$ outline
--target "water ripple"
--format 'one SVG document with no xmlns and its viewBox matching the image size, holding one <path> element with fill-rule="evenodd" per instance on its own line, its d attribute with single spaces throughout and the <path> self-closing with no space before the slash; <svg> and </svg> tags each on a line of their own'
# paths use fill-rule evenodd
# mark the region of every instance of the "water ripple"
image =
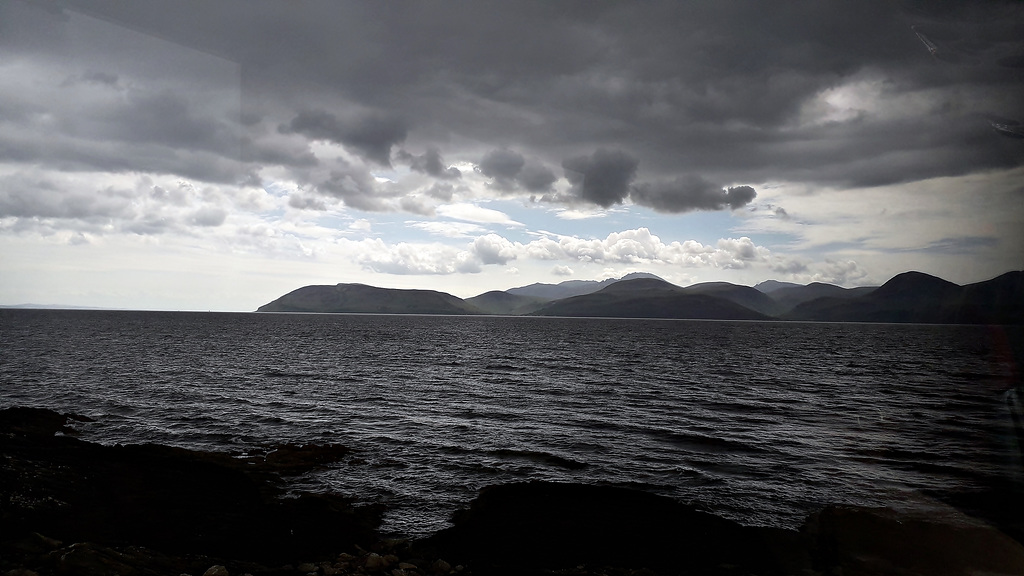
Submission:
<svg viewBox="0 0 1024 576">
<path fill-rule="evenodd" d="M 985 327 L 752 323 L 577 319 L 155 313 L 79 311 L 0 311 L 0 406 L 29 405 L 79 413 L 98 420 L 78 426 L 85 438 L 106 443 L 148 442 L 238 452 L 284 443 L 343 443 L 354 451 L 350 459 L 302 480 L 307 484 L 390 505 L 385 529 L 408 536 L 443 528 L 451 512 L 464 504 L 484 485 L 528 478 L 634 486 L 689 501 L 749 524 L 792 526 L 823 502 L 894 506 L 914 491 L 967 492 L 1019 477 L 1021 469 L 1003 395 L 1016 375 Z"/>
</svg>

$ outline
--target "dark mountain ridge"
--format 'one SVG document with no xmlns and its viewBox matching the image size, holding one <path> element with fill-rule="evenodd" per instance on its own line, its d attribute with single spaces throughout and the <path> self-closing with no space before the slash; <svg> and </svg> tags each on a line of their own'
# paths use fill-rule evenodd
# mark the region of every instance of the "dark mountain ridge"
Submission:
<svg viewBox="0 0 1024 576">
<path fill-rule="evenodd" d="M 643 278 L 621 281 L 594 293 L 559 300 L 548 304 L 531 314 L 539 316 L 653 318 L 685 319 L 766 320 L 771 318 L 724 298 L 703 294 L 689 294 L 682 288 L 658 279 Z"/>
<path fill-rule="evenodd" d="M 661 280 L 661 278 L 649 273 L 638 272 L 628 274 L 618 279 L 608 279 L 600 281 L 571 280 L 555 284 L 536 283 L 525 286 L 512 288 L 504 292 L 515 295 L 534 297 L 549 301 L 587 294 L 596 292 L 608 286 L 624 280 L 630 280 L 644 278 L 650 278 Z"/>
<path fill-rule="evenodd" d="M 780 318 L 781 319 L 847 322 L 890 322 L 968 324 L 1024 324 L 1024 272 L 1016 271 L 1007 273 L 988 281 L 962 286 L 919 272 L 908 272 L 897 275 L 870 293 L 849 299 L 830 297 L 821 298 L 801 303 Z"/>
<path fill-rule="evenodd" d="M 534 311 L 550 300 L 540 297 L 515 294 L 505 291 L 490 291 L 464 300 L 486 314 L 505 315 L 523 315 Z"/>
<path fill-rule="evenodd" d="M 612 283 L 594 293 L 612 294 L 613 293 L 646 294 L 661 292 L 677 292 L 684 289 L 657 277 L 648 277 L 630 278 L 624 277 L 622 280 Z"/>
<path fill-rule="evenodd" d="M 845 288 L 819 283 L 804 285 L 769 284 L 770 292 L 724 282 L 703 283 L 681 288 L 652 275 L 634 274 L 615 281 L 591 282 L 572 281 L 557 285 L 533 285 L 505 291 L 492 291 L 464 300 L 445 293 L 427 290 L 402 290 L 378 288 L 359 284 L 340 284 L 333 286 L 306 286 L 258 308 L 260 312 L 307 312 L 403 314 L 472 314 L 744 320 L 783 320 L 845 322 L 992 324 L 1024 324 L 1024 272 L 1014 271 L 989 280 L 963 286 L 920 272 L 898 274 L 880 287 Z M 540 293 L 555 294 L 561 285 L 568 294 L 587 288 L 586 293 L 552 299 Z"/>
<path fill-rule="evenodd" d="M 803 285 L 790 282 L 784 282 L 773 280 L 766 280 L 755 285 L 752 287 L 766 294 L 770 294 L 781 289 L 788 288 L 799 287 Z"/>
<path fill-rule="evenodd" d="M 711 282 L 691 285 L 683 289 L 687 294 L 701 294 L 723 298 L 729 301 L 767 316 L 776 316 L 784 311 L 777 301 L 770 295 L 751 287 L 737 285 L 725 282 Z"/>
<path fill-rule="evenodd" d="M 349 313 L 413 314 L 481 314 L 480 310 L 460 299 L 449 294 L 430 290 L 405 290 L 380 288 L 359 284 L 338 284 L 333 286 L 325 285 L 316 285 L 303 287 L 289 293 L 259 308 L 257 312 L 294 312 Z"/>
<path fill-rule="evenodd" d="M 844 288 L 836 285 L 815 282 L 807 285 L 797 285 L 780 288 L 770 293 L 770 297 L 779 305 L 781 314 L 791 310 L 800 304 L 820 298 L 832 298 L 846 300 L 865 295 L 877 289 L 877 287 Z"/>
</svg>

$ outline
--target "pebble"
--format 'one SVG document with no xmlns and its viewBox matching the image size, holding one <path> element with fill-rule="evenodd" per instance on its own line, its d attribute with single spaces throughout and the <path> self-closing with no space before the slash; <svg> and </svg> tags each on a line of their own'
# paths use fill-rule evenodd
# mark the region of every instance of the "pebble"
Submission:
<svg viewBox="0 0 1024 576">
<path fill-rule="evenodd" d="M 386 568 L 388 563 L 385 558 L 376 553 L 371 553 L 366 556 L 364 563 L 364 568 L 372 570 Z"/>
<path fill-rule="evenodd" d="M 204 572 L 203 576 L 229 576 L 229 573 L 225 566 L 221 565 L 213 565 Z"/>
</svg>

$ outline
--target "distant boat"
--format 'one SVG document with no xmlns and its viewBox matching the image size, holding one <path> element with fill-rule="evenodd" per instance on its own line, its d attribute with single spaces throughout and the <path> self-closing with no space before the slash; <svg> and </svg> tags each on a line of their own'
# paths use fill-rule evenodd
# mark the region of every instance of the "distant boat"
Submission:
<svg viewBox="0 0 1024 576">
<path fill-rule="evenodd" d="M 1001 134 L 1016 138 L 1024 138 L 1024 125 L 990 122 L 991 127 Z"/>
<path fill-rule="evenodd" d="M 916 26 L 911 26 L 912 29 L 916 35 L 925 46 L 931 55 L 935 56 L 939 50 L 938 46 L 924 35 L 916 30 Z"/>
</svg>

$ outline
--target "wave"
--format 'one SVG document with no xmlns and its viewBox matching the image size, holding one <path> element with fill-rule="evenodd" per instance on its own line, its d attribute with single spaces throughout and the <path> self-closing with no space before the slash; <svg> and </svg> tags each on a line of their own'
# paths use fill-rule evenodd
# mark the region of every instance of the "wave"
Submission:
<svg viewBox="0 0 1024 576">
<path fill-rule="evenodd" d="M 571 470 L 580 470 L 585 468 L 589 465 L 585 462 L 545 452 L 529 450 L 503 449 L 489 450 L 485 452 L 487 455 L 496 456 L 503 459 L 524 460 L 549 466 Z"/>
<path fill-rule="evenodd" d="M 2 406 L 15 402 L 89 415 L 98 421 L 81 426 L 83 436 L 102 442 L 162 442 L 234 450 L 292 442 L 348 445 L 354 456 L 317 477 L 332 488 L 362 499 L 392 498 L 411 507 L 394 511 L 395 526 L 434 526 L 482 485 L 526 478 L 618 484 L 629 483 L 766 521 L 816 501 L 890 502 L 892 485 L 906 490 L 947 485 L 952 490 L 978 490 L 1007 476 L 1003 447 L 1017 447 L 1003 394 L 1009 369 L 985 354 L 985 331 L 936 328 L 752 323 L 737 331 L 729 323 L 633 323 L 627 338 L 621 321 L 588 321 L 568 337 L 562 320 L 487 318 L 472 319 L 253 315 L 195 316 L 127 314 L 109 316 L 109 326 L 84 313 L 50 324 L 5 324 L 0 334 Z M 118 338 L 116 347 L 102 337 L 105 330 Z M 130 326 L 118 323 L 125 318 L 146 318 Z"/>
</svg>

